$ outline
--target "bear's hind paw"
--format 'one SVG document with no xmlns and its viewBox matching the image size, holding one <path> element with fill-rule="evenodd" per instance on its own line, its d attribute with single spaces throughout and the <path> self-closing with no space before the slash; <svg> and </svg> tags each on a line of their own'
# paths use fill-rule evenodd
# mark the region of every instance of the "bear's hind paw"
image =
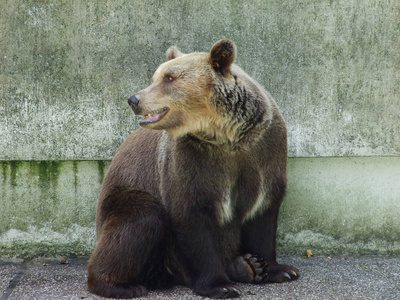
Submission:
<svg viewBox="0 0 400 300">
<path fill-rule="evenodd" d="M 148 290 L 143 286 L 139 284 L 122 283 L 118 284 L 94 284 L 96 285 L 90 284 L 89 289 L 94 293 L 103 297 L 109 298 L 126 299 L 140 297 L 144 296 L 148 294 Z"/>
</svg>

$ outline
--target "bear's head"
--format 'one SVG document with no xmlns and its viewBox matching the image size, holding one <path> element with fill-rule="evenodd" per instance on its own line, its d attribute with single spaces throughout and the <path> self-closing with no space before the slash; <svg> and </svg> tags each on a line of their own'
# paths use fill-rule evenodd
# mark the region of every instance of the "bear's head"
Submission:
<svg viewBox="0 0 400 300">
<path fill-rule="evenodd" d="M 167 61 L 159 66 L 153 76 L 151 85 L 129 98 L 128 102 L 135 114 L 142 115 L 143 119 L 139 123 L 142 127 L 150 129 L 165 130 L 177 137 L 187 134 L 191 134 L 203 140 L 214 141 L 233 140 L 238 124 L 239 117 L 232 118 L 228 101 L 236 97 L 238 86 L 237 77 L 232 72 L 233 64 L 236 57 L 236 46 L 231 40 L 223 39 L 214 44 L 208 53 L 199 53 L 183 54 L 175 47 L 169 48 L 167 52 Z M 240 106 L 244 107 L 243 102 Z"/>
</svg>

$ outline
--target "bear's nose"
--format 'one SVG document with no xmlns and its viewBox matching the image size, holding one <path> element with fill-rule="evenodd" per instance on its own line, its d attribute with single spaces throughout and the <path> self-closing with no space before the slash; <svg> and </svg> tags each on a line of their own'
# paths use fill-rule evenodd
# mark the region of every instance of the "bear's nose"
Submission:
<svg viewBox="0 0 400 300">
<path fill-rule="evenodd" d="M 137 97 L 133 95 L 134 96 L 131 96 L 128 100 L 128 104 L 133 108 L 137 106 L 138 106 L 139 102 L 140 102 L 138 98 Z"/>
</svg>

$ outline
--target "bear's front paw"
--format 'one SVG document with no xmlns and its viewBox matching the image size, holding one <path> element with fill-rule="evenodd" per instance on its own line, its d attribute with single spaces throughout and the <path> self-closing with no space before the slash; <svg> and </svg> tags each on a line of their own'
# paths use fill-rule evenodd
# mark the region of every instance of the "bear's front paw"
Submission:
<svg viewBox="0 0 400 300">
<path fill-rule="evenodd" d="M 300 271 L 296 268 L 292 266 L 287 265 L 283 265 L 275 263 L 271 263 L 273 264 L 267 264 L 264 270 L 263 282 L 270 283 L 279 283 L 291 281 L 296 280 L 300 278 Z"/>
<path fill-rule="evenodd" d="M 236 298 L 240 296 L 241 295 L 241 291 L 240 290 L 236 285 L 232 284 L 224 284 L 226 285 L 222 285 L 214 287 L 207 287 L 203 288 L 195 289 L 195 292 L 200 295 L 205 296 L 212 298 L 218 299 L 231 298 Z"/>
<path fill-rule="evenodd" d="M 264 270 L 267 264 L 264 260 L 255 255 L 247 254 L 245 255 L 237 256 L 232 262 L 228 269 L 228 273 L 231 280 L 238 282 L 249 283 L 257 283 L 262 281 L 265 274 Z"/>
</svg>

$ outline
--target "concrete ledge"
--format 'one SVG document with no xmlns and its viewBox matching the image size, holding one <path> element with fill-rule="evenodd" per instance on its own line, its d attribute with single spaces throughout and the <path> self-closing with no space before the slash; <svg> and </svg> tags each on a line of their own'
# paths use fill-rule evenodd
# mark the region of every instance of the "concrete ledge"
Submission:
<svg viewBox="0 0 400 300">
<path fill-rule="evenodd" d="M 100 186 L 109 162 L 99 161 L 66 161 L 60 162 L 50 161 L 12 161 L 10 162 L 0 162 L 0 194 L 1 198 L 0 221 L 0 256 L 14 256 L 29 257 L 41 255 L 48 256 L 59 254 L 89 254 L 95 244 L 95 236 L 94 225 L 97 197 Z"/>
<path fill-rule="evenodd" d="M 281 211 L 278 241 L 279 253 L 302 255 L 309 247 L 316 254 L 371 254 L 400 255 L 400 205 L 398 192 L 400 188 L 400 157 L 363 157 L 359 158 L 289 158 L 289 185 L 288 194 Z M 12 161 L 0 163 L 0 195 L 2 200 L 0 204 L 0 256 L 19 257 L 27 257 L 77 254 L 86 255 L 91 252 L 95 244 L 95 235 L 94 224 L 97 198 L 103 177 L 109 164 L 109 161 L 75 161 L 49 162 Z"/>
<path fill-rule="evenodd" d="M 317 253 L 326 254 L 400 254 L 400 203 L 399 199 L 400 183 L 400 157 L 368 157 L 338 158 L 295 158 L 289 159 L 289 185 L 288 194 L 281 211 L 281 219 L 279 231 L 279 243 L 283 253 L 297 253 L 301 249 L 313 248 Z"/>
</svg>

